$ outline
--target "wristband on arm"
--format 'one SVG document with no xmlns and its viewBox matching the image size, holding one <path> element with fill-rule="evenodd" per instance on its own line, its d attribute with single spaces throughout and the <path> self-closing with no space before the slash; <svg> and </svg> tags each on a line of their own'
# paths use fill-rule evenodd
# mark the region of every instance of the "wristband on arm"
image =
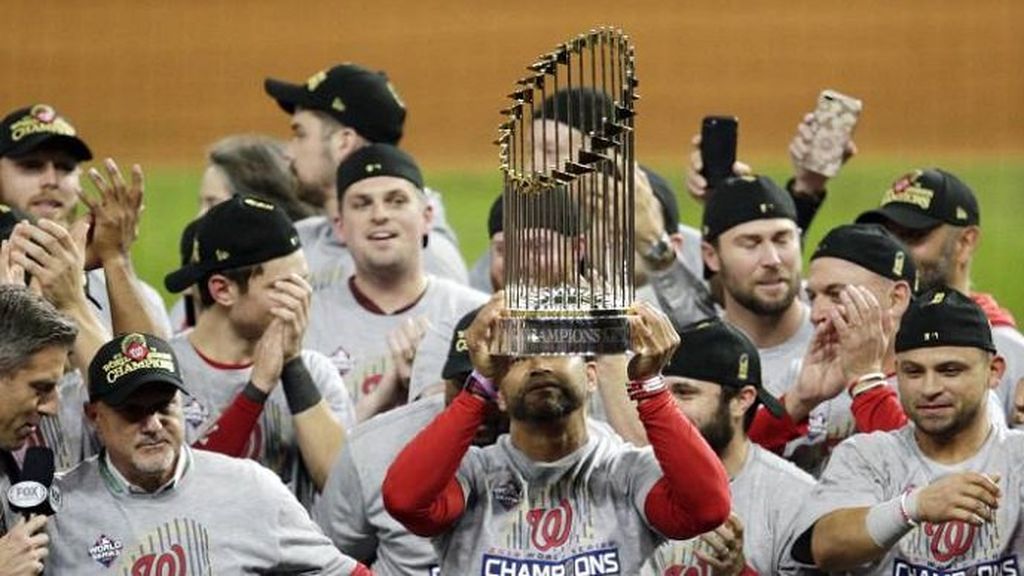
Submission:
<svg viewBox="0 0 1024 576">
<path fill-rule="evenodd" d="M 667 389 L 663 376 L 660 373 L 645 380 L 630 381 L 627 385 L 627 392 L 631 400 L 639 402 L 657 395 Z"/>
<path fill-rule="evenodd" d="M 896 544 L 901 538 L 918 525 L 917 496 L 920 489 L 908 489 L 896 497 L 873 506 L 869 509 L 866 519 L 866 529 L 872 540 L 881 548 L 887 550 Z"/>
<path fill-rule="evenodd" d="M 880 371 L 863 375 L 849 383 L 847 387 L 848 392 L 853 399 L 861 394 L 871 389 L 886 385 L 887 381 L 886 375 Z"/>
<path fill-rule="evenodd" d="M 303 361 L 300 356 L 285 363 L 281 373 L 281 382 L 289 409 L 293 415 L 297 415 L 318 404 L 322 398 L 321 392 L 317 387 Z"/>
<path fill-rule="evenodd" d="M 497 402 L 498 392 L 496 384 L 490 379 L 484 376 L 475 369 L 474 369 L 465 382 L 465 389 L 470 392 L 490 402 Z"/>
</svg>

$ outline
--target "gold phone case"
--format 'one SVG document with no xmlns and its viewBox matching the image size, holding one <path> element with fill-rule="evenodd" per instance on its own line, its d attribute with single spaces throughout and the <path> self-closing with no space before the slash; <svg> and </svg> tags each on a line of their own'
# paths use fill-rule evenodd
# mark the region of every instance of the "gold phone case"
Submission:
<svg viewBox="0 0 1024 576">
<path fill-rule="evenodd" d="M 842 163 L 843 152 L 857 122 L 862 108 L 862 101 L 832 90 L 824 90 L 819 97 L 815 113 L 814 133 L 808 150 L 802 162 L 804 168 L 831 178 L 837 173 Z"/>
</svg>

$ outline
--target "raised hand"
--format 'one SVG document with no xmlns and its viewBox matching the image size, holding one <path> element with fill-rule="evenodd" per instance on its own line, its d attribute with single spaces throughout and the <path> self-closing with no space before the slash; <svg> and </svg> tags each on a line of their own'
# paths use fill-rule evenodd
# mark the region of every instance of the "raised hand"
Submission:
<svg viewBox="0 0 1024 576">
<path fill-rule="evenodd" d="M 995 520 L 995 512 L 998 507 L 1001 494 L 999 486 L 1000 477 L 996 475 L 988 475 L 975 472 L 965 472 L 947 475 L 933 482 L 918 492 L 916 498 L 916 515 L 918 520 L 935 524 L 956 520 L 978 525 Z"/>
<path fill-rule="evenodd" d="M 695 550 L 696 555 L 713 567 L 715 576 L 737 576 L 742 573 L 747 564 L 743 550 L 743 526 L 741 521 L 735 513 L 731 513 L 726 522 L 711 532 L 703 534 L 698 538 L 712 551 L 710 553 L 698 546 Z"/>
<path fill-rule="evenodd" d="M 411 378 L 413 363 L 415 359 L 417 350 L 429 326 L 429 321 L 425 316 L 410 318 L 402 322 L 398 328 L 388 334 L 388 344 L 396 377 L 401 382 L 407 384 Z"/>
<path fill-rule="evenodd" d="M 642 381 L 659 375 L 664 365 L 668 363 L 680 341 L 679 335 L 665 314 L 656 309 L 649 303 L 637 300 L 632 307 L 634 314 L 629 317 L 631 347 L 634 353 L 627 366 L 627 374 L 630 381 Z"/>
<path fill-rule="evenodd" d="M 137 164 L 132 166 L 131 185 L 127 183 L 113 159 L 107 158 L 104 163 L 106 178 L 95 168 L 90 168 L 88 175 L 98 192 L 98 197 L 92 197 L 83 191 L 79 193 L 81 201 L 88 207 L 93 228 L 88 248 L 87 265 L 91 268 L 101 265 L 111 259 L 127 257 L 138 235 L 138 224 L 143 207 L 144 179 L 141 167 Z"/>
</svg>

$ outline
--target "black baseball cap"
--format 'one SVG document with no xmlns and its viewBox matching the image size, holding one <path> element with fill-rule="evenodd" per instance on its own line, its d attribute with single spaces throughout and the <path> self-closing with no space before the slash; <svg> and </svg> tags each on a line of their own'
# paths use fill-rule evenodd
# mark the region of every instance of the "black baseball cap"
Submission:
<svg viewBox="0 0 1024 576">
<path fill-rule="evenodd" d="M 797 211 L 792 197 L 769 178 L 764 176 L 743 176 L 726 178 L 706 201 L 702 217 L 702 236 L 705 241 L 712 242 L 729 229 L 751 221 L 766 219 L 785 218 L 797 223 Z M 703 274 L 706 280 L 715 274 L 705 264 Z"/>
<path fill-rule="evenodd" d="M 980 215 L 977 200 L 972 190 L 956 176 L 939 168 L 929 168 L 914 171 L 898 179 L 884 195 L 880 207 L 862 214 L 856 219 L 858 223 L 882 223 L 891 222 L 912 230 L 927 230 L 944 223 L 957 226 L 980 225 Z"/>
<path fill-rule="evenodd" d="M 738 225 L 757 220 L 781 218 L 797 221 L 797 212 L 791 196 L 767 176 L 753 176 L 731 177 L 723 181 L 706 202 L 702 219 L 702 234 L 705 241 L 712 241 L 728 230 Z"/>
<path fill-rule="evenodd" d="M 294 113 L 296 107 L 321 111 L 329 114 L 343 124 L 354 129 L 365 138 L 373 142 L 396 144 L 401 140 L 406 112 L 404 104 L 383 71 L 376 72 L 351 63 L 345 63 L 314 74 L 303 84 L 294 84 L 281 80 L 266 78 L 264 84 L 265 92 L 276 100 L 279 106 L 289 114 Z"/>
<path fill-rule="evenodd" d="M 165 286 L 171 292 L 180 292 L 213 273 L 258 264 L 293 253 L 301 248 L 298 235 L 292 223 L 283 210 L 267 200 L 247 195 L 235 195 L 230 199 L 213 207 L 195 223 L 195 230 L 188 261 L 181 268 L 165 276 Z"/>
<path fill-rule="evenodd" d="M 556 187 L 541 193 L 529 192 L 520 194 L 513 192 L 515 200 L 518 204 L 517 210 L 518 214 L 526 214 L 529 221 L 536 228 L 552 230 L 566 236 L 577 236 L 580 232 L 580 217 L 577 203 L 571 198 L 565 187 Z M 488 228 L 491 237 L 504 230 L 504 195 L 497 198 L 490 211 L 488 221 Z"/>
<path fill-rule="evenodd" d="M 482 307 L 478 307 L 464 315 L 457 323 L 453 332 L 448 355 L 442 370 L 442 379 L 451 380 L 461 383 L 466 380 L 473 369 L 465 337 L 465 332 L 472 323 Z"/>
<path fill-rule="evenodd" d="M 759 353 L 755 345 L 740 330 L 717 318 L 709 318 L 688 325 L 679 330 L 680 342 L 672 358 L 662 371 L 664 376 L 675 376 L 710 382 L 737 389 L 752 385 L 756 390 L 758 399 L 770 413 L 778 417 L 783 415 L 784 409 L 780 402 L 763 387 Z"/>
<path fill-rule="evenodd" d="M 165 341 L 155 336 L 141 333 L 129 333 L 115 338 L 102 346 L 96 353 L 89 366 L 89 402 L 101 402 L 115 407 L 125 402 L 131 395 L 145 386 L 157 384 L 169 384 L 189 394 L 183 380 L 178 361 L 171 346 Z"/>
<path fill-rule="evenodd" d="M 909 251 L 903 243 L 881 225 L 875 224 L 844 224 L 830 230 L 820 242 L 810 258 L 811 261 L 824 257 L 836 258 L 850 262 L 888 279 L 896 281 L 907 281 L 913 291 L 917 291 L 917 270 Z"/>
<path fill-rule="evenodd" d="M 540 118 L 552 120 L 566 124 L 586 134 L 599 131 L 603 117 L 613 121 L 614 104 L 610 97 L 602 91 L 587 87 L 577 87 L 569 89 L 562 89 L 547 97 L 542 103 L 539 112 Z"/>
<path fill-rule="evenodd" d="M 410 182 L 418 189 L 422 191 L 423 187 L 423 180 L 421 172 L 414 158 L 406 152 L 390 144 L 371 144 L 355 151 L 342 161 L 337 170 L 336 185 L 339 199 L 343 197 L 347 189 L 352 185 L 362 180 L 375 177 L 388 176 L 405 179 Z"/>
<path fill-rule="evenodd" d="M 942 287 L 927 291 L 912 302 L 902 317 L 895 341 L 895 353 L 914 349 L 945 346 L 962 347 L 973 347 L 996 353 L 989 321 L 981 307 L 967 296 L 952 288 Z"/>
<path fill-rule="evenodd" d="M 79 162 L 92 159 L 92 154 L 85 142 L 78 137 L 76 129 L 66 118 L 58 114 L 52 106 L 40 103 L 15 110 L 0 121 L 0 157 L 18 157 L 29 153 L 44 145 L 59 148 L 67 151 Z"/>
</svg>

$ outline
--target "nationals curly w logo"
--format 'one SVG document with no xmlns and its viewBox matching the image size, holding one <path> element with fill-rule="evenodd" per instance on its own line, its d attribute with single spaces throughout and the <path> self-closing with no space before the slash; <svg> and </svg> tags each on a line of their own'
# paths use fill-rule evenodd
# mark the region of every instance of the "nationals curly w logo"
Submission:
<svg viewBox="0 0 1024 576">
<path fill-rule="evenodd" d="M 169 552 L 165 552 L 158 554 L 146 554 L 137 559 L 131 569 L 131 576 L 188 576 L 187 567 L 184 549 L 179 544 L 173 544 Z"/>
<path fill-rule="evenodd" d="M 571 531 L 573 516 L 572 507 L 567 499 L 562 499 L 557 508 L 538 508 L 532 509 L 527 513 L 526 518 L 531 530 L 531 541 L 538 551 L 546 551 L 564 545 Z"/>
<path fill-rule="evenodd" d="M 972 548 L 978 527 L 962 521 L 950 521 L 940 524 L 925 524 L 924 532 L 929 541 L 929 549 L 933 558 L 940 562 L 946 562 L 962 556 Z"/>
</svg>

